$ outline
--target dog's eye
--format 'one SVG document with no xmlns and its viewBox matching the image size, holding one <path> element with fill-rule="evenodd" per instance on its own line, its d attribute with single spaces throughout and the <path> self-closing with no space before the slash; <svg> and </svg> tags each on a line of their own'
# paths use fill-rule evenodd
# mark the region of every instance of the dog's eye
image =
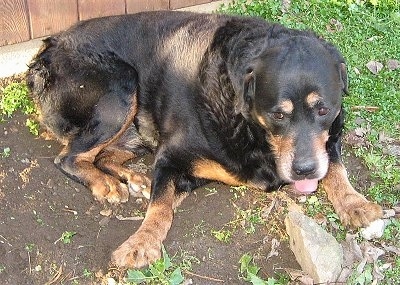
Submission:
<svg viewBox="0 0 400 285">
<path fill-rule="evenodd" d="M 318 115 L 320 116 L 324 116 L 328 114 L 330 110 L 329 108 L 322 107 L 318 109 Z"/>
<path fill-rule="evenodd" d="M 284 113 L 280 112 L 274 112 L 272 115 L 275 120 L 283 120 L 285 116 Z"/>
</svg>

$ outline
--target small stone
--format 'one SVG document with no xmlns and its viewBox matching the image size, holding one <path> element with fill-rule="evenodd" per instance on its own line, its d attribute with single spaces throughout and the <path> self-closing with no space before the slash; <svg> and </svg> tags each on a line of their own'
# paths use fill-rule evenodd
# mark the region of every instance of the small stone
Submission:
<svg viewBox="0 0 400 285">
<path fill-rule="evenodd" d="M 307 196 L 303 195 L 298 197 L 298 202 L 302 204 L 306 203 L 307 199 Z"/>
<path fill-rule="evenodd" d="M 118 284 L 117 281 L 114 281 L 116 280 L 110 277 L 108 278 L 107 279 L 107 285 L 117 285 Z"/>
<path fill-rule="evenodd" d="M 393 217 L 397 214 L 396 213 L 395 209 L 386 209 L 388 210 L 383 210 L 383 218 L 387 218 L 385 219 Z"/>
<path fill-rule="evenodd" d="M 112 212 L 112 209 L 104 209 L 100 211 L 100 215 L 108 217 L 111 216 Z"/>
<path fill-rule="evenodd" d="M 297 261 L 305 272 L 312 277 L 315 283 L 334 283 L 339 276 L 343 263 L 343 250 L 340 244 L 336 241 L 334 237 L 328 233 L 312 219 L 299 212 L 290 211 L 285 219 L 286 230 L 290 238 L 290 249 L 294 252 Z"/>
<path fill-rule="evenodd" d="M 363 238 L 367 240 L 369 240 L 382 237 L 384 231 L 386 226 L 384 220 L 380 219 L 374 221 L 366 228 L 361 229 L 360 233 Z"/>
<path fill-rule="evenodd" d="M 54 188 L 55 186 L 55 182 L 51 179 L 49 179 L 46 184 L 47 187 L 50 188 Z"/>
</svg>

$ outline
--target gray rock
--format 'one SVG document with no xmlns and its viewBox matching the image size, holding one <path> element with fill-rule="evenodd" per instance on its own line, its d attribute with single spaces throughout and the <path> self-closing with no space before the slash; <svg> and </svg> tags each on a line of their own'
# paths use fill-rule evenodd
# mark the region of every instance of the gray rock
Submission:
<svg viewBox="0 0 400 285">
<path fill-rule="evenodd" d="M 286 230 L 290 238 L 290 246 L 296 257 L 296 258 L 302 269 L 304 271 L 313 278 L 315 283 L 328 283 L 336 281 L 342 269 L 343 261 L 343 250 L 341 246 L 332 235 L 329 234 L 312 219 L 299 212 L 290 211 L 285 220 Z"/>
</svg>

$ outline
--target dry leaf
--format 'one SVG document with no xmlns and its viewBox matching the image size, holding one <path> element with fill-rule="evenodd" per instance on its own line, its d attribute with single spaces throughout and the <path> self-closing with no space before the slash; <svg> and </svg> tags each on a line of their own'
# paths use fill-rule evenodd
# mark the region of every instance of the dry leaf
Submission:
<svg viewBox="0 0 400 285">
<path fill-rule="evenodd" d="M 367 63 L 366 66 L 370 72 L 374 74 L 375 75 L 379 73 L 383 67 L 383 64 L 377 61 L 371 61 Z"/>
<path fill-rule="evenodd" d="M 389 59 L 386 64 L 387 68 L 391 71 L 397 69 L 399 69 L 400 67 L 400 61 L 392 59 Z"/>
<path fill-rule="evenodd" d="M 335 19 L 332 19 L 328 22 L 330 23 L 326 25 L 327 31 L 332 33 L 339 32 L 343 30 L 343 26 L 341 22 Z"/>
<path fill-rule="evenodd" d="M 289 268 L 285 268 L 285 270 L 290 277 L 292 281 L 298 281 L 302 283 L 300 284 L 306 285 L 310 285 L 314 284 L 313 279 L 303 271 Z"/>
<path fill-rule="evenodd" d="M 267 261 L 270 257 L 274 256 L 278 256 L 279 252 L 278 254 L 277 248 L 280 246 L 280 242 L 276 239 L 274 239 L 276 238 L 272 239 L 271 244 L 271 249 L 269 253 L 266 258 Z"/>
</svg>

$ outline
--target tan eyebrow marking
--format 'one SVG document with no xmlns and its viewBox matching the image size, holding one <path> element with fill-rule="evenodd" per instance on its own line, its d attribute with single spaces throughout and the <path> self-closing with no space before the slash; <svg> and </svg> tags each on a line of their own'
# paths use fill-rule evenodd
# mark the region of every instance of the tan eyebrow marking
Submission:
<svg viewBox="0 0 400 285">
<path fill-rule="evenodd" d="M 285 100 L 283 101 L 279 104 L 280 109 L 284 112 L 284 113 L 289 114 L 293 112 L 294 106 L 291 100 Z"/>
<path fill-rule="evenodd" d="M 307 95 L 306 100 L 307 104 L 311 107 L 313 107 L 323 98 L 316 92 L 312 92 Z"/>
</svg>

